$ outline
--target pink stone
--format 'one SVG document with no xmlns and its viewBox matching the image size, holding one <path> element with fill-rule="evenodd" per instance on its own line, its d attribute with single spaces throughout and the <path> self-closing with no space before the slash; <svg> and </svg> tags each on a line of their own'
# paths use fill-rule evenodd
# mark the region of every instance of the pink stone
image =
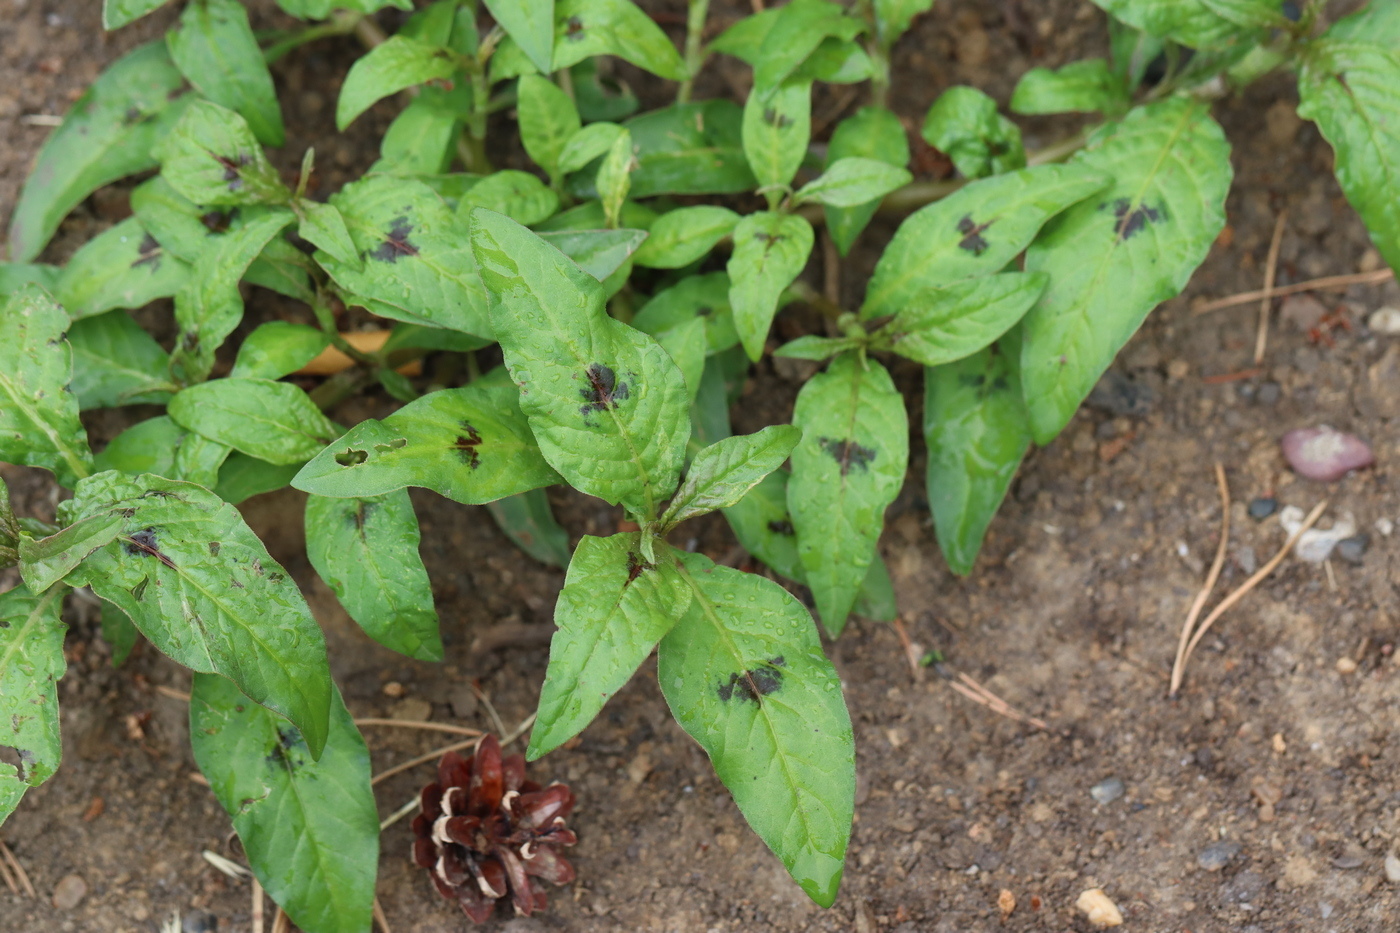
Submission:
<svg viewBox="0 0 1400 933">
<path fill-rule="evenodd" d="M 1324 425 L 1317 427 L 1295 429 L 1284 435 L 1281 441 L 1282 453 L 1294 471 L 1305 478 L 1326 482 L 1339 480 L 1350 472 L 1373 464 L 1374 456 L 1370 447 L 1359 438 Z"/>
</svg>

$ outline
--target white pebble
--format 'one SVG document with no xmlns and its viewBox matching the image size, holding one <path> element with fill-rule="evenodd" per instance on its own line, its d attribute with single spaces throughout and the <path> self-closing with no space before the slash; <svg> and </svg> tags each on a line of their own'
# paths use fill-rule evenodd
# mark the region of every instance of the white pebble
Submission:
<svg viewBox="0 0 1400 933">
<path fill-rule="evenodd" d="M 1372 313 L 1367 320 L 1368 328 L 1375 333 L 1389 335 L 1395 335 L 1400 334 L 1400 309 L 1389 307 L 1384 307 Z"/>
<path fill-rule="evenodd" d="M 1117 926 L 1123 923 L 1122 914 L 1112 900 L 1100 889 L 1089 889 L 1080 894 L 1075 905 L 1084 914 L 1091 925 L 1100 929 Z"/>
<path fill-rule="evenodd" d="M 1394 530 L 1394 524 L 1389 518 L 1378 518 L 1374 524 L 1374 527 L 1381 536 L 1386 537 L 1390 536 Z"/>
<path fill-rule="evenodd" d="M 1393 853 L 1386 855 L 1384 863 L 1384 870 L 1388 881 L 1395 884 L 1400 884 L 1400 858 Z"/>
<path fill-rule="evenodd" d="M 1323 530 L 1314 527 L 1303 533 L 1296 543 L 1294 551 L 1298 558 L 1308 562 L 1320 563 L 1326 560 L 1339 542 L 1356 534 L 1357 529 L 1354 516 L 1349 512 L 1336 521 L 1331 529 Z M 1287 506 L 1280 513 L 1280 523 L 1287 534 L 1292 537 L 1302 525 L 1305 517 L 1303 511 L 1295 506 Z"/>
</svg>

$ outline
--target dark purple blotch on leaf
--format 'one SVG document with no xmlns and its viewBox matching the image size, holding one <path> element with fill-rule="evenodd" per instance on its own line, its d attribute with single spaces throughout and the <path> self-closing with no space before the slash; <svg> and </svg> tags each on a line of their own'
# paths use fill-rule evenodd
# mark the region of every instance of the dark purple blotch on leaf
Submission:
<svg viewBox="0 0 1400 933">
<path fill-rule="evenodd" d="M 763 665 L 750 670 L 730 674 L 728 683 L 720 684 L 717 688 L 718 695 L 723 702 L 733 699 L 761 703 L 761 697 L 775 692 L 781 688 L 785 663 L 784 656 L 777 656 L 764 662 Z"/>
<path fill-rule="evenodd" d="M 477 429 L 467 421 L 461 421 L 460 425 L 465 433 L 457 437 L 454 446 L 464 463 L 474 470 L 480 466 L 480 454 L 477 448 L 482 444 L 483 438 Z"/>
<path fill-rule="evenodd" d="M 400 216 L 392 221 L 390 229 L 382 244 L 369 254 L 370 258 L 387 262 L 395 262 L 404 257 L 410 257 L 419 255 L 419 249 L 407 239 L 414 230 L 406 216 Z"/>
<path fill-rule="evenodd" d="M 629 398 L 630 392 L 627 382 L 617 381 L 615 370 L 603 363 L 592 363 L 584 373 L 589 386 L 579 391 L 586 404 L 580 407 L 580 413 L 586 417 L 593 413 L 617 408 L 619 401 Z"/>
<path fill-rule="evenodd" d="M 1140 231 L 1150 223 L 1156 223 L 1166 217 L 1165 207 L 1155 209 L 1144 204 L 1134 207 L 1129 199 L 1119 198 L 1113 204 L 1114 215 L 1117 221 L 1116 234 L 1119 240 L 1127 240 Z"/>
<path fill-rule="evenodd" d="M 874 448 L 863 446 L 852 440 L 842 440 L 825 437 L 820 437 L 818 442 L 822 449 L 840 465 L 840 471 L 843 476 L 847 475 L 852 467 L 867 470 L 869 465 L 876 457 L 878 452 Z"/>
</svg>

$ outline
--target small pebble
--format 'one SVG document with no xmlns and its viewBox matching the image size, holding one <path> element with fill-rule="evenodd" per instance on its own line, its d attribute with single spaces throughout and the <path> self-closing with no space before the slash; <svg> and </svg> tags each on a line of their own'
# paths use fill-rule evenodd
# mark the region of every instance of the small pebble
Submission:
<svg viewBox="0 0 1400 933">
<path fill-rule="evenodd" d="M 1260 521 L 1267 518 L 1275 513 L 1278 507 L 1278 501 L 1271 497 L 1260 497 L 1252 500 L 1248 506 L 1248 513 L 1251 518 Z"/>
<path fill-rule="evenodd" d="M 1203 849 L 1197 856 L 1197 863 L 1201 869 L 1212 872 L 1219 871 L 1240 853 L 1242 847 L 1240 843 L 1232 841 L 1221 841 L 1212 844 Z"/>
<path fill-rule="evenodd" d="M 1400 334 L 1400 309 L 1385 307 L 1374 312 L 1367 318 L 1367 326 L 1374 333 L 1385 335 L 1395 335 Z"/>
<path fill-rule="evenodd" d="M 1281 386 L 1276 382 L 1269 381 L 1261 384 L 1255 394 L 1255 399 L 1257 403 L 1266 406 L 1272 406 L 1278 403 L 1282 394 Z"/>
<path fill-rule="evenodd" d="M 1400 858 L 1393 853 L 1387 855 L 1384 861 L 1384 870 L 1387 880 L 1395 884 L 1400 884 Z"/>
<path fill-rule="evenodd" d="M 1385 537 L 1390 536 L 1393 532 L 1395 527 L 1393 522 L 1387 518 L 1380 518 L 1375 521 L 1374 526 L 1378 533 Z"/>
<path fill-rule="evenodd" d="M 1352 471 L 1369 466 L 1375 461 L 1370 447 L 1358 437 L 1324 426 L 1296 429 L 1285 434 L 1281 441 L 1282 452 L 1292 469 L 1305 478 L 1326 482 L 1338 481 Z"/>
<path fill-rule="evenodd" d="M 1108 804 L 1122 797 L 1125 792 L 1125 785 L 1121 780 L 1115 777 L 1111 777 L 1096 784 L 1090 789 L 1090 794 L 1093 799 L 1100 804 Z"/>
<path fill-rule="evenodd" d="M 87 894 L 89 888 L 84 878 L 76 874 L 71 874 L 62 878 L 55 887 L 52 899 L 53 906 L 61 910 L 70 910 L 77 906 Z"/>
<path fill-rule="evenodd" d="M 195 910 L 185 915 L 182 921 L 182 933 L 218 933 L 219 925 L 219 918 L 210 912 L 202 910 Z"/>
<path fill-rule="evenodd" d="M 1101 929 L 1120 925 L 1124 922 L 1121 912 L 1110 898 L 1101 889 L 1090 889 L 1081 893 L 1076 901 L 1076 907 L 1084 913 L 1090 925 Z"/>
<path fill-rule="evenodd" d="M 1348 675 L 1353 673 L 1357 670 L 1358 666 L 1357 662 L 1350 657 L 1344 656 L 1338 659 L 1335 663 L 1335 668 L 1337 672 L 1344 675 Z"/>
<path fill-rule="evenodd" d="M 1338 542 L 1334 551 L 1340 558 L 1352 564 L 1361 564 L 1369 544 L 1369 536 L 1362 533 L 1344 539 Z"/>
</svg>

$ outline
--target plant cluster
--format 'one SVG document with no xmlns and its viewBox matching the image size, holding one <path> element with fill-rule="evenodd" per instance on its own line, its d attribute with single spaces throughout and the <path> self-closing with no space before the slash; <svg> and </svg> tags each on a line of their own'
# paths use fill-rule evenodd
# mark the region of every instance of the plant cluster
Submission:
<svg viewBox="0 0 1400 933">
<path fill-rule="evenodd" d="M 720 510 L 742 546 L 781 577 L 809 588 L 819 621 L 834 638 L 852 612 L 892 618 L 892 585 L 876 549 L 885 511 L 906 481 L 910 422 L 887 366 L 897 357 L 924 367 L 928 502 L 948 566 L 966 575 L 1023 455 L 1055 437 L 1149 311 L 1181 290 L 1224 226 L 1231 154 L 1210 102 L 1275 68 L 1296 70 L 1301 108 L 1335 147 L 1337 177 L 1387 262 L 1400 268 L 1400 3 L 1383 0 L 1325 27 L 1321 2 L 1269 0 L 1095 0 L 1109 15 L 1112 56 L 1024 74 L 1009 103 L 1014 114 L 1089 113 L 1092 128 L 1040 153 L 1025 151 L 1018 126 L 977 88 L 947 88 L 927 112 L 921 135 L 957 166 L 953 184 L 913 181 L 905 129 L 887 105 L 892 47 L 933 0 L 798 0 L 742 18 L 707 43 L 707 0 L 692 0 L 681 48 L 630 0 L 434 0 L 277 0 L 303 27 L 257 35 L 238 0 L 189 0 L 165 40 L 140 47 L 107 68 L 46 143 L 14 213 L 0 283 L 0 459 L 50 470 L 70 495 L 53 525 L 0 512 L 0 558 L 19 565 L 24 583 L 0 596 L 0 743 L 20 750 L 20 766 L 0 761 L 0 817 L 59 765 L 56 681 L 63 673 L 61 603 L 69 587 L 90 587 L 119 659 L 139 635 L 195 674 L 190 710 L 194 753 L 270 895 L 309 933 L 368 930 L 379 838 L 365 745 L 330 678 L 323 638 L 299 591 L 238 514 L 240 500 L 289 485 L 305 492 L 309 561 L 371 638 L 416 659 L 439 660 L 443 651 L 408 486 L 482 505 L 535 557 L 569 563 L 528 758 L 538 758 L 579 733 L 654 649 L 660 687 L 679 724 L 703 747 L 746 818 L 815 902 L 834 902 L 855 806 L 854 738 L 839 682 L 806 605 L 772 578 L 723 566 L 671 543 L 680 522 Z M 368 173 L 322 200 L 308 196 L 313 152 L 288 184 L 264 155 L 285 137 L 269 63 L 314 39 L 354 33 L 369 46 L 340 87 L 335 116 L 343 128 L 382 98 L 411 90 Z M 509 890 L 523 911 L 535 907 L 527 863 L 486 829 L 502 801 L 451 796 L 470 766 L 448 761 L 438 806 L 451 798 L 456 829 L 424 837 L 454 854 L 437 881 L 477 912 Z M 790 422 L 733 437 L 728 413 L 782 306 L 795 300 L 826 312 L 825 327 L 770 351 L 827 364 L 802 387 Z M 844 255 L 883 204 L 915 209 L 886 244 L 859 307 L 837 307 L 800 281 L 821 223 Z M 62 268 L 34 262 L 68 211 L 102 185 L 156 169 L 131 191 L 132 216 L 90 240 Z M 571 556 L 542 489 L 559 482 L 622 507 L 637 531 L 581 539 Z M 867 85 L 870 99 L 814 149 L 810 106 L 815 84 Z M 691 100 L 695 76 L 718 53 L 753 67 L 747 101 Z M 245 314 L 245 284 L 301 301 L 306 322 L 268 321 L 225 350 Z M 137 403 L 166 406 L 93 453 L 79 411 Z M 650 111 L 597 65 L 607 55 L 678 84 L 674 102 Z M 491 169 L 491 116 L 510 109 L 534 171 Z M 389 417 L 342 426 L 328 415 L 346 395 L 375 386 L 405 403 Z M 364 309 L 390 328 L 378 349 L 356 349 L 337 326 L 342 305 Z M 355 365 L 310 390 L 285 379 L 331 345 Z M 127 312 L 172 297 L 175 338 L 162 346 Z M 426 355 L 463 362 L 471 380 L 404 377 L 397 367 Z M 164 0 L 105 0 L 109 29 L 148 13 Z M 413 10 L 387 38 L 375 14 L 388 5 Z M 504 364 L 480 374 L 476 353 L 499 353 Z M 464 895 L 465 870 L 491 898 Z M 562 858 L 534 874 L 567 875 Z"/>
</svg>

